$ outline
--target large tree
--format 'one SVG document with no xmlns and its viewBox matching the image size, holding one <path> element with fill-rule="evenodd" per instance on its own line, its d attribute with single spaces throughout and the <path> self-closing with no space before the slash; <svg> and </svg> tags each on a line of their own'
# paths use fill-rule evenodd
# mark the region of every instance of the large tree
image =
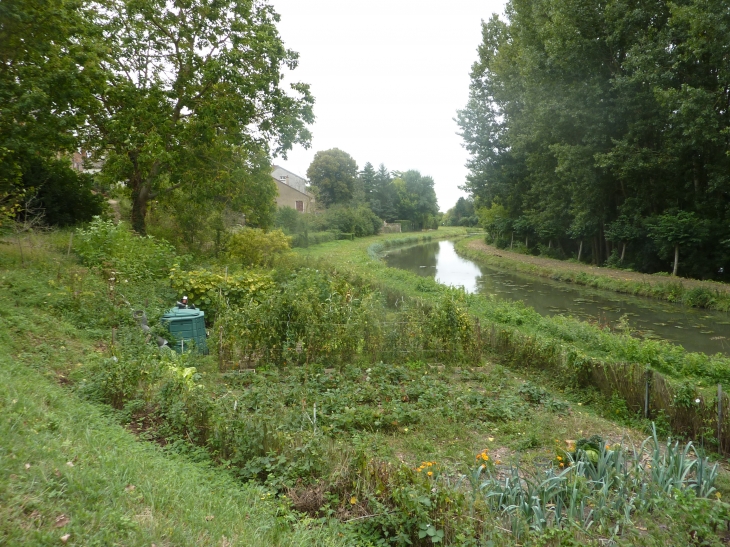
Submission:
<svg viewBox="0 0 730 547">
<path fill-rule="evenodd" d="M 412 221 L 415 228 L 422 229 L 428 225 L 435 217 L 439 210 L 432 177 L 422 175 L 418 170 L 409 170 L 399 174 L 393 182 L 398 196 L 398 211 L 400 219 Z"/>
<path fill-rule="evenodd" d="M 295 143 L 307 145 L 311 136 L 305 125 L 312 122 L 312 99 L 307 84 L 291 84 L 289 92 L 282 87 L 282 71 L 297 66 L 297 55 L 284 47 L 276 28 L 279 17 L 264 0 L 102 0 L 91 4 L 88 15 L 98 29 L 96 53 L 99 67 L 104 76 L 97 84 L 85 139 L 105 160 L 102 175 L 113 181 L 125 181 L 131 193 L 133 228 L 145 234 L 148 203 L 185 188 L 192 188 L 199 199 L 215 197 L 205 191 L 210 180 L 220 178 L 242 155 L 257 158 L 263 153 L 285 153 Z"/>
<path fill-rule="evenodd" d="M 377 216 L 389 222 L 395 221 L 398 217 L 398 197 L 396 189 L 392 183 L 392 177 L 385 165 L 381 163 L 374 177 L 374 186 L 370 202 L 371 208 Z"/>
<path fill-rule="evenodd" d="M 0 215 L 4 206 L 8 209 L 15 193 L 20 190 L 22 174 L 31 169 L 37 169 L 40 163 L 54 160 L 59 152 L 73 150 L 77 145 L 76 128 L 83 123 L 83 107 L 89 96 L 90 80 L 94 73 L 93 64 L 86 47 L 87 28 L 80 9 L 80 3 L 73 0 L 3 0 L 0 4 Z"/>
<path fill-rule="evenodd" d="M 555 242 L 582 254 L 584 240 L 590 244 L 590 256 L 596 262 L 603 262 L 616 250 L 644 270 L 663 269 L 663 246 L 639 228 L 643 221 L 671 209 L 691 213 L 711 227 L 712 236 L 686 251 L 690 255 L 679 267 L 694 276 L 708 276 L 730 261 L 727 248 L 716 244 L 730 236 L 730 79 L 727 51 L 730 46 L 730 13 L 724 0 L 610 0 L 602 3 L 589 0 L 509 0 L 503 18 L 495 17 L 483 24 L 483 40 L 472 68 L 469 104 L 457 114 L 462 136 L 470 156 L 466 189 L 485 206 L 495 203 L 504 207 L 517 231 L 534 241 Z M 632 233 L 617 228 L 628 226 L 620 217 L 631 218 Z"/>
<path fill-rule="evenodd" d="M 358 166 L 354 159 L 347 153 L 337 148 L 317 152 L 307 171 L 307 175 L 319 198 L 323 205 L 328 206 L 335 204 L 345 204 L 351 200 L 355 189 L 358 175 Z"/>
</svg>

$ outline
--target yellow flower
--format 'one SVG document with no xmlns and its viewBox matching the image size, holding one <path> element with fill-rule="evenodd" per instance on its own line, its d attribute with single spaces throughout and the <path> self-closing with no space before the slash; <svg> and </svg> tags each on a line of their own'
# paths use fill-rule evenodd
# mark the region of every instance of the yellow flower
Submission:
<svg viewBox="0 0 730 547">
<path fill-rule="evenodd" d="M 357 504 L 357 498 L 353 496 L 352 498 L 351 496 L 350 503 L 353 505 Z"/>
<path fill-rule="evenodd" d="M 432 471 L 428 471 L 427 474 L 428 476 L 432 476 L 433 474 L 433 472 Z"/>
<path fill-rule="evenodd" d="M 561 456 L 557 456 L 557 460 L 560 461 L 564 460 L 563 459 Z"/>
<path fill-rule="evenodd" d="M 496 463 L 498 465 L 502 463 L 501 460 L 496 460 L 495 464 Z"/>
<path fill-rule="evenodd" d="M 482 470 L 486 468 L 486 465 L 482 464 L 480 467 L 481 470 L 482 468 Z"/>
<path fill-rule="evenodd" d="M 564 463 L 561 462 L 559 465 L 562 469 L 564 467 Z"/>
</svg>

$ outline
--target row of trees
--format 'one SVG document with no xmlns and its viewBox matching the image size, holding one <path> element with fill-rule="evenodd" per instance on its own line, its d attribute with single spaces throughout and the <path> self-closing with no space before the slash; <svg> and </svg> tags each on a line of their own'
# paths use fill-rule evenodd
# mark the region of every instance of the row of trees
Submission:
<svg viewBox="0 0 730 547">
<path fill-rule="evenodd" d="M 307 171 L 312 187 L 320 202 L 326 207 L 337 205 L 367 206 L 378 217 L 388 222 L 399 220 L 408 220 L 415 229 L 436 228 L 439 209 L 435 192 L 433 179 L 415 170 L 390 172 L 382 163 L 377 170 L 368 162 L 360 172 L 356 162 L 348 153 L 335 148 L 317 153 Z"/>
<path fill-rule="evenodd" d="M 711 277 L 730 262 L 730 66 L 730 13 L 724 0 L 611 0 L 597 3 L 590 0 L 510 0 L 503 20 L 495 16 L 483 25 L 483 40 L 471 72 L 470 101 L 457 117 L 466 147 L 471 155 L 466 189 L 472 194 L 490 231 L 504 241 L 516 236 L 530 244 L 539 243 L 601 263 L 609 259 L 647 271 L 672 269 L 695 277 Z"/>
<path fill-rule="evenodd" d="M 284 154 L 295 144 L 309 145 L 313 99 L 306 84 L 282 85 L 282 73 L 297 66 L 297 54 L 285 48 L 277 31 L 278 16 L 265 0 L 142 0 L 4 0 L 0 5 L 0 207 L 10 213 L 34 171 L 53 172 L 50 166 L 60 155 L 82 148 L 104 164 L 98 179 L 101 184 L 125 183 L 131 202 L 131 219 L 135 231 L 145 234 L 150 204 L 160 209 L 160 217 L 174 217 L 176 224 L 171 230 L 194 231 L 207 221 L 216 222 L 216 212 L 228 207 L 243 211 L 251 224 L 265 226 L 273 222 L 276 187 L 270 176 L 270 155 Z"/>
</svg>

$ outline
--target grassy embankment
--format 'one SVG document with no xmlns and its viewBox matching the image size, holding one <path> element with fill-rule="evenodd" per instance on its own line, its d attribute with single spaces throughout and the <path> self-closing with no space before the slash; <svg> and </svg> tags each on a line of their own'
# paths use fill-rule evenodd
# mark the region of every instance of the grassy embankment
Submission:
<svg viewBox="0 0 730 547">
<path fill-rule="evenodd" d="M 683 278 L 677 278 L 656 274 L 652 275 L 605 267 L 596 267 L 571 261 L 565 261 L 522 254 L 505 249 L 499 249 L 485 243 L 482 237 L 459 241 L 456 248 L 460 254 L 476 262 L 566 282 L 633 295 L 649 297 L 694 307 L 725 311 L 730 311 L 730 285 L 724 283 Z"/>
<path fill-rule="evenodd" d="M 109 353 L 109 330 L 77 325 L 59 312 L 58 304 L 67 299 L 64 288 L 74 276 L 87 277 L 72 256 L 69 260 L 60 250 L 68 241 L 68 233 L 24 238 L 23 267 L 15 240 L 0 244 L 0 461 L 0 544 L 10 546 L 36 546 L 64 544 L 81 546 L 104 545 L 208 545 L 212 546 L 345 545 L 336 530 L 303 521 L 292 524 L 291 513 L 274 500 L 267 498 L 267 490 L 253 484 L 243 485 L 226 472 L 167 451 L 150 442 L 141 442 L 120 423 L 119 416 L 104 405 L 92 404 L 75 396 L 69 379 L 91 361 Z M 87 282 L 85 299 L 106 298 L 103 284 Z"/>
<path fill-rule="evenodd" d="M 305 545 L 431 545 L 431 538 L 458 545 L 600 545 L 610 539 L 617 545 L 662 545 L 698 541 L 717 546 L 729 506 L 714 500 L 695 498 L 692 484 L 667 481 L 669 468 L 651 451 L 631 460 L 630 450 L 606 450 L 606 455 L 633 461 L 628 477 L 609 465 L 596 480 L 590 463 L 577 463 L 574 472 L 555 474 L 566 460 L 566 440 L 597 434 L 610 442 L 640 440 L 645 434 L 602 418 L 580 398 L 591 395 L 578 390 L 544 389 L 542 376 L 530 381 L 490 360 L 461 354 L 461 360 L 429 359 L 415 349 L 393 365 L 378 364 L 377 353 L 362 353 L 362 334 L 353 359 L 297 366 L 260 363 L 255 372 L 220 373 L 215 357 L 162 355 L 148 344 L 130 319 L 130 310 L 145 306 L 151 318 L 173 297 L 163 279 L 117 280 L 102 268 L 95 273 L 57 252 L 63 245 L 42 237 L 23 260 L 9 246 L 3 249 L 0 293 L 4 336 L 0 341 L 8 356 L 1 401 L 10 409 L 10 420 L 1 427 L 2 445 L 14 447 L 3 455 L 2 511 L 8 516 L 0 526 L 10 544 L 57 544 L 61 535 L 71 533 L 70 543 Z M 530 477 L 546 504 L 510 510 L 493 495 L 519 462 L 521 477 Z M 311 272 L 286 270 L 274 275 L 279 291 L 297 296 L 284 306 L 289 310 L 315 302 L 293 282 L 300 276 L 306 285 L 327 279 Z M 474 327 L 466 318 L 420 314 L 396 342 L 400 344 L 436 326 Z M 561 529 L 554 527 L 555 499 L 575 491 L 578 503 Z M 331 278 L 348 296 L 336 307 L 353 310 L 368 290 Z M 426 284 L 413 289 L 450 313 L 461 313 Z M 119 423 L 166 448 L 136 442 Z M 529 494 L 513 486 L 505 495 L 520 499 Z M 345 242 L 341 249 L 368 250 L 359 242 Z M 231 475 L 263 485 L 238 486 Z M 621 405 L 613 406 L 614 416 L 630 419 Z M 549 489 L 543 485 L 545 469 L 554 474 Z M 727 495 L 725 473 L 714 484 Z M 116 325 L 116 345 L 109 348 L 111 325 Z M 320 309 L 332 309 L 329 288 Z M 399 277 L 403 289 L 416 280 Z M 530 523 L 543 511 L 548 521 Z M 497 482 L 487 481 L 482 464 Z M 340 355 L 336 347 L 321 357 Z M 672 485 L 685 491 L 670 496 Z"/>
<path fill-rule="evenodd" d="M 721 355 L 708 356 L 700 353 L 687 352 L 680 347 L 662 341 L 637 339 L 628 332 L 614 332 L 567 317 L 544 317 L 521 304 L 478 296 L 467 298 L 470 312 L 482 321 L 488 343 L 494 348 L 502 362 L 548 373 L 562 386 L 579 385 L 598 388 L 608 399 L 617 394 L 633 412 L 643 410 L 647 369 L 650 375 L 650 411 L 652 416 L 667 419 L 675 431 L 697 438 L 703 437 L 708 443 L 717 442 L 710 423 L 716 432 L 717 383 L 730 388 L 730 359 Z M 390 245 L 415 241 L 414 236 L 407 238 L 389 236 L 350 242 L 332 242 L 299 253 L 303 261 L 343 271 L 358 282 L 372 285 L 386 294 L 391 302 L 402 296 L 419 298 L 431 303 L 447 290 L 431 279 L 388 267 L 376 257 Z M 730 450 L 730 424 L 723 422 L 723 447 Z M 730 409 L 726 396 L 722 401 L 726 412 Z"/>
</svg>

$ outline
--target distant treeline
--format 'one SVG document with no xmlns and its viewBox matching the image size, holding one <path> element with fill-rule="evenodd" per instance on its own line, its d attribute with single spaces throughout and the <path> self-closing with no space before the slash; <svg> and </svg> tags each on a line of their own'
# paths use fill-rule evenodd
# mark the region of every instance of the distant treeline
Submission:
<svg viewBox="0 0 730 547">
<path fill-rule="evenodd" d="M 467 188 L 473 196 L 483 224 L 501 245 L 518 244 L 563 256 L 632 267 L 642 271 L 670 271 L 699 278 L 718 277 L 730 264 L 730 56 L 730 12 L 725 1 L 608 0 L 513 0 L 507 3 L 504 20 L 495 16 L 483 25 L 483 40 L 471 72 L 470 101 L 457 117 L 470 156 Z"/>
</svg>

